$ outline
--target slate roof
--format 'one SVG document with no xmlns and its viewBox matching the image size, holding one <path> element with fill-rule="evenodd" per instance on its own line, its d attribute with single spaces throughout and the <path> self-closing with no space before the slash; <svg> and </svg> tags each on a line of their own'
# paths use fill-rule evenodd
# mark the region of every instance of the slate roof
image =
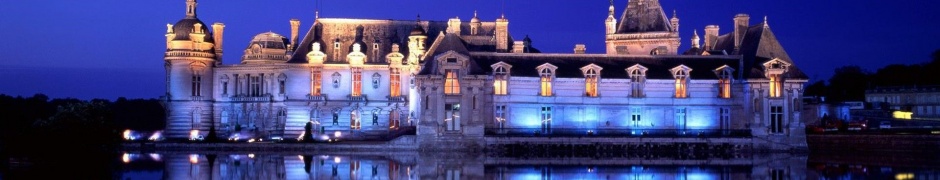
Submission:
<svg viewBox="0 0 940 180">
<path fill-rule="evenodd" d="M 194 17 L 188 17 L 183 19 L 182 19 L 173 25 L 173 31 L 175 34 L 174 40 L 184 40 L 189 41 L 190 39 L 189 34 L 193 32 L 195 23 L 202 24 L 202 30 L 207 34 L 204 38 L 204 42 L 214 43 L 213 34 L 209 30 L 209 25 Z"/>
<path fill-rule="evenodd" d="M 726 34 L 719 36 L 715 48 L 711 51 L 724 51 L 734 55 L 742 55 L 746 69 L 744 76 L 748 78 L 765 78 L 762 64 L 775 58 L 778 58 L 791 64 L 790 69 L 783 75 L 788 78 L 803 79 L 808 79 L 808 76 L 800 70 L 786 52 L 772 32 L 769 26 L 765 26 L 763 22 L 749 27 L 746 32 L 739 51 L 735 51 L 734 44 L 734 37 L 732 33 Z"/>
<path fill-rule="evenodd" d="M 398 43 L 402 54 L 408 54 L 408 37 L 417 24 L 426 30 L 428 37 L 426 45 L 430 47 L 441 31 L 446 31 L 447 21 L 422 21 L 418 22 L 411 20 L 383 20 L 328 18 L 319 18 L 301 41 L 289 63 L 306 63 L 306 55 L 311 49 L 312 42 L 320 42 L 322 51 L 327 55 L 327 63 L 346 63 L 345 57 L 352 47 L 353 42 L 362 42 L 362 52 L 371 56 L 374 43 L 380 43 L 379 57 L 369 57 L 366 63 L 387 63 L 385 56 L 391 52 L 392 43 Z M 495 22 L 481 22 L 480 33 L 476 35 L 470 35 L 470 22 L 461 22 L 461 38 L 470 39 L 472 49 L 486 50 L 491 49 L 495 50 L 495 40 L 492 38 L 495 32 Z M 340 59 L 333 59 L 333 42 L 339 40 L 342 44 Z"/>
<path fill-rule="evenodd" d="M 651 32 L 669 32 L 673 29 L 662 8 L 658 0 L 630 0 L 620 19 L 621 20 L 617 29 L 617 34 Z"/>
</svg>

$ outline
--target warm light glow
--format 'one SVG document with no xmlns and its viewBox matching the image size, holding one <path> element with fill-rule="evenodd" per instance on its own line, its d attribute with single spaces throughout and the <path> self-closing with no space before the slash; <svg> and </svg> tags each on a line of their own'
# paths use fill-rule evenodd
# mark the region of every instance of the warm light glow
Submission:
<svg viewBox="0 0 940 180">
<path fill-rule="evenodd" d="M 912 173 L 897 173 L 895 177 L 896 180 L 904 180 L 915 179 L 915 175 Z"/>
<path fill-rule="evenodd" d="M 193 140 L 194 141 L 199 139 L 199 130 L 191 130 L 190 135 L 190 140 Z"/>
<path fill-rule="evenodd" d="M 254 158 L 255 156 L 255 154 L 248 154 L 249 159 L 250 158 Z"/>
<path fill-rule="evenodd" d="M 460 87 L 458 77 L 458 70 L 446 70 L 445 73 L 445 94 L 452 95 L 460 94 Z"/>
<path fill-rule="evenodd" d="M 599 79 L 597 73 L 594 69 L 589 69 L 585 77 L 585 95 L 589 97 L 597 97 L 598 95 L 598 81 Z"/>
<path fill-rule="evenodd" d="M 540 84 L 541 89 L 540 90 L 540 95 L 543 96 L 551 96 L 552 94 L 552 84 L 551 77 L 549 76 L 542 76 L 540 80 L 541 83 Z"/>
<path fill-rule="evenodd" d="M 162 131 L 156 131 L 158 132 L 153 132 L 155 133 L 151 135 L 148 139 L 149 140 L 153 141 L 157 141 L 162 139 Z"/>
<path fill-rule="evenodd" d="M 130 156 L 130 154 L 126 153 L 125 152 L 122 156 L 122 162 L 127 163 L 129 163 L 131 161 Z"/>
<path fill-rule="evenodd" d="M 908 120 L 912 119 L 913 112 L 898 111 L 894 111 L 893 113 L 893 117 L 896 119 L 904 119 Z"/>
<path fill-rule="evenodd" d="M 134 140 L 134 137 L 132 135 L 132 131 L 128 129 L 124 131 L 123 132 L 123 138 L 126 140 Z"/>
<path fill-rule="evenodd" d="M 396 68 L 392 68 L 390 74 L 390 96 L 393 97 L 397 97 L 401 96 L 400 69 Z"/>
<path fill-rule="evenodd" d="M 362 89 L 361 84 L 362 79 L 361 70 L 363 68 L 352 68 L 352 90 L 351 94 L 353 97 L 357 97 L 361 96 Z"/>
<path fill-rule="evenodd" d="M 687 98 L 688 94 L 687 93 L 687 75 L 685 71 L 680 70 L 676 72 L 675 78 L 675 98 Z"/>
<path fill-rule="evenodd" d="M 501 67 L 499 67 L 495 70 L 494 77 L 494 94 L 497 95 L 507 95 L 507 89 L 508 89 L 507 85 L 508 73 L 507 73 L 505 68 Z"/>
<path fill-rule="evenodd" d="M 189 158 L 189 161 L 193 164 L 197 164 L 199 161 L 199 155 L 193 154 L 191 154 Z"/>
<path fill-rule="evenodd" d="M 770 80 L 769 87 L 769 96 L 772 97 L 781 97 L 782 95 L 782 80 L 780 76 L 780 74 L 773 74 L 775 75 L 770 75 L 769 80 Z"/>
<path fill-rule="evenodd" d="M 320 96 L 322 92 L 321 93 L 322 85 L 322 72 L 318 69 L 317 69 L 312 72 L 311 77 L 311 95 L 314 96 Z"/>
<path fill-rule="evenodd" d="M 730 75 L 726 75 L 727 71 L 722 71 L 722 75 L 720 79 L 719 80 L 719 97 L 722 98 L 731 98 L 731 92 Z"/>
</svg>

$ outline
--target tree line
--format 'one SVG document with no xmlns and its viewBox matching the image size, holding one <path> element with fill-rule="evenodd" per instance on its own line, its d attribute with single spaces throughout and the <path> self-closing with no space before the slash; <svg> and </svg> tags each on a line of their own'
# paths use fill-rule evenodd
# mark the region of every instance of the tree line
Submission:
<svg viewBox="0 0 940 180">
<path fill-rule="evenodd" d="M 931 61 L 923 63 L 907 65 L 905 64 L 892 64 L 881 68 L 874 72 L 871 72 L 855 65 L 846 66 L 837 68 L 831 78 L 827 81 L 822 80 L 811 83 L 806 87 L 804 96 L 825 96 L 827 102 L 864 101 L 866 90 L 879 87 L 902 87 L 925 86 L 933 86 L 940 85 L 940 48 L 931 54 Z"/>
</svg>

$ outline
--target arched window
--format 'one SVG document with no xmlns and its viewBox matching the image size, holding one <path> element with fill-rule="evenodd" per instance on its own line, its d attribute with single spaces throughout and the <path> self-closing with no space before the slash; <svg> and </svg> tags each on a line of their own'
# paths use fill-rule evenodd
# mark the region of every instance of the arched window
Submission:
<svg viewBox="0 0 940 180">
<path fill-rule="evenodd" d="M 719 97 L 722 98 L 731 98 L 731 81 L 732 79 L 731 72 L 727 70 L 722 70 L 720 71 L 719 72 Z"/>
<path fill-rule="evenodd" d="M 597 71 L 594 69 L 588 69 L 586 73 L 585 74 L 585 95 L 589 97 L 597 97 L 598 95 L 598 85 L 599 77 Z"/>
<path fill-rule="evenodd" d="M 688 84 L 687 83 L 688 75 L 686 71 L 682 70 L 677 70 L 674 75 L 675 79 L 675 98 L 685 98 L 688 96 L 687 92 L 687 88 Z"/>
<path fill-rule="evenodd" d="M 539 95 L 542 96 L 552 96 L 553 92 L 552 91 L 552 84 L 554 73 L 551 69 L 547 68 L 544 68 L 540 70 L 540 91 Z"/>
<path fill-rule="evenodd" d="M 453 69 L 449 69 L 445 70 L 445 94 L 450 95 L 456 95 L 460 94 L 460 87 L 458 74 L 459 70 Z"/>
<path fill-rule="evenodd" d="M 509 76 L 507 71 L 505 67 L 501 66 L 498 66 L 494 71 L 494 94 L 497 95 L 507 95 L 508 83 L 508 78 Z"/>
<path fill-rule="evenodd" d="M 644 91 L 646 76 L 645 77 L 646 68 L 638 64 L 626 69 L 630 77 L 631 85 L 631 92 L 630 97 L 637 98 L 641 98 L 645 96 Z"/>
</svg>

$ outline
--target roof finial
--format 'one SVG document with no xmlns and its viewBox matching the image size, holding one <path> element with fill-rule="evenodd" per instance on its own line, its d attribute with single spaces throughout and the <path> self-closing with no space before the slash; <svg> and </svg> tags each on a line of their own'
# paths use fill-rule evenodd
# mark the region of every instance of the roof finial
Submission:
<svg viewBox="0 0 940 180">
<path fill-rule="evenodd" d="M 764 19 L 763 25 L 765 28 L 769 27 L 768 20 L 767 21 L 767 17 L 765 14 Z"/>
<path fill-rule="evenodd" d="M 615 9 L 613 0 L 608 1 L 610 2 L 609 11 L 609 16 L 612 16 L 610 17 L 614 16 L 614 13 Z"/>
<path fill-rule="evenodd" d="M 420 14 L 417 14 L 417 18 L 416 22 L 420 23 L 421 22 L 421 18 L 420 20 L 421 17 Z"/>
<path fill-rule="evenodd" d="M 672 14 L 673 18 L 677 18 L 677 14 L 675 8 L 673 11 L 673 16 Z"/>
<path fill-rule="evenodd" d="M 478 15 L 477 10 L 474 10 L 474 18 L 478 17 Z"/>
<path fill-rule="evenodd" d="M 316 10 L 315 13 L 315 19 L 319 19 L 319 10 Z"/>
<path fill-rule="evenodd" d="M 187 0 L 186 2 L 187 8 L 186 17 L 189 18 L 195 18 L 196 16 L 196 8 L 197 4 L 196 0 Z"/>
</svg>

